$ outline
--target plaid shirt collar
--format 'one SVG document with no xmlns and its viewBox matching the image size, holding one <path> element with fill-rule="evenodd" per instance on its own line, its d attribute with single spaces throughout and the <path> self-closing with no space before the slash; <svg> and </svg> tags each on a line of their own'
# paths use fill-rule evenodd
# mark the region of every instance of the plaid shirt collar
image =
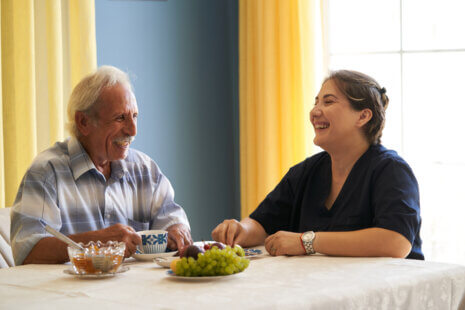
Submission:
<svg viewBox="0 0 465 310">
<path fill-rule="evenodd" d="M 73 174 L 75 180 L 79 179 L 82 175 L 89 171 L 94 170 L 99 174 L 101 174 L 96 168 L 93 162 L 90 157 L 76 137 L 71 137 L 68 141 L 68 152 L 70 160 L 70 164 Z M 124 175 L 128 173 L 127 164 L 124 160 L 111 161 L 111 178 L 121 179 Z"/>
</svg>

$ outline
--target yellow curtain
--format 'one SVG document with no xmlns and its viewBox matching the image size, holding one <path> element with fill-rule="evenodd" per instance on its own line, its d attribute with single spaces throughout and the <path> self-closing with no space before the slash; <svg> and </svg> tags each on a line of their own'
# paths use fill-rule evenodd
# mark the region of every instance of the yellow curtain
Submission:
<svg viewBox="0 0 465 310">
<path fill-rule="evenodd" d="M 240 127 L 241 217 L 247 217 L 275 186 L 291 166 L 305 159 L 312 151 L 312 129 L 309 122 L 309 112 L 320 83 L 322 67 L 320 2 L 309 0 L 239 0 L 239 49 Z"/>
<path fill-rule="evenodd" d="M 0 207 L 12 205 L 20 182 L 27 168 L 38 153 L 64 137 L 64 125 L 66 101 L 72 88 L 80 78 L 96 68 L 95 16 L 93 0 L 80 1 L 74 0 L 1 0 L 1 80 L 0 87 L 1 91 L 0 134 Z"/>
<path fill-rule="evenodd" d="M 4 175 L 4 167 L 3 162 L 4 164 L 3 137 L 3 125 L 2 92 L 2 75 L 0 74 L 0 208 L 5 206 L 5 199 L 4 186 L 5 182 Z M 0 1 L 0 35 L 2 32 L 2 6 Z M 2 66 L 1 47 L 0 50 L 0 73 L 2 72 Z M 1 40 L 0 42 L 0 47 L 1 45 Z"/>
</svg>

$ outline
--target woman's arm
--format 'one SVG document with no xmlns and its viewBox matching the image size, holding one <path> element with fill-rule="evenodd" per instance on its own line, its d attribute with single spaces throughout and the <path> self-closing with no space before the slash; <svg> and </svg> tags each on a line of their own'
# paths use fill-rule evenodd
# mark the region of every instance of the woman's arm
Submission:
<svg viewBox="0 0 465 310">
<path fill-rule="evenodd" d="M 410 253 L 412 246 L 408 240 L 402 235 L 394 231 L 381 228 L 369 228 L 360 230 L 345 232 L 317 232 L 313 245 L 315 251 L 324 254 L 336 256 L 389 257 L 404 258 Z"/>
<path fill-rule="evenodd" d="M 313 243 L 313 247 L 316 252 L 323 254 L 335 256 L 372 257 L 386 257 L 405 258 L 410 252 L 412 247 L 409 241 L 401 234 L 393 231 L 381 228 L 368 228 L 360 230 L 345 232 L 317 232 Z M 300 239 L 301 233 L 296 233 L 280 231 L 268 237 L 265 241 L 265 246 L 268 252 L 272 255 L 303 255 L 305 252 Z"/>
</svg>

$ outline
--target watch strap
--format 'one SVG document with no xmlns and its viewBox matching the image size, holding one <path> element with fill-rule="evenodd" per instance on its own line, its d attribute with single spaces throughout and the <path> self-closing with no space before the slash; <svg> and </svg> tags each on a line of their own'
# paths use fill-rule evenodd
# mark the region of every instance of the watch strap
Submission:
<svg viewBox="0 0 465 310">
<path fill-rule="evenodd" d="M 301 245 L 303 249 L 305 252 L 306 254 L 307 252 L 307 251 L 303 242 L 303 238 L 302 238 L 304 233 L 301 233 L 300 237 Z"/>
<path fill-rule="evenodd" d="M 316 253 L 313 247 L 313 243 L 316 237 L 315 232 L 311 231 L 307 231 L 309 232 L 304 232 L 301 236 L 302 245 L 303 245 L 307 255 L 315 254 Z M 307 239 L 307 235 L 310 235 L 310 239 L 308 241 Z"/>
</svg>

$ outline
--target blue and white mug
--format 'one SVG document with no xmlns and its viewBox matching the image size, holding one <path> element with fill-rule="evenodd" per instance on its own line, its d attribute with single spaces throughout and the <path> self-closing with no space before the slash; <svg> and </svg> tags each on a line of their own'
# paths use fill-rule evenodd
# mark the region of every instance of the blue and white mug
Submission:
<svg viewBox="0 0 465 310">
<path fill-rule="evenodd" d="M 143 231 L 138 232 L 142 239 L 142 243 L 139 247 L 143 254 L 152 254 L 163 253 L 166 251 L 167 245 L 168 236 L 168 232 L 164 230 L 147 230 Z"/>
</svg>

